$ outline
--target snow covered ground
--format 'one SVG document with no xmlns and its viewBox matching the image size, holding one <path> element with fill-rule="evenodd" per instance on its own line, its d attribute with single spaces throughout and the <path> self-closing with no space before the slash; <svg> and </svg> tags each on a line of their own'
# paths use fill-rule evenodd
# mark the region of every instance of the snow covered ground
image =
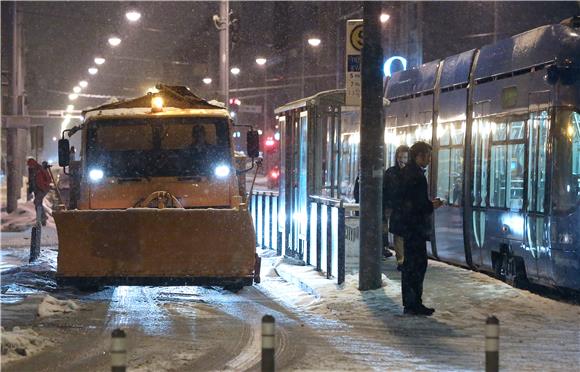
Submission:
<svg viewBox="0 0 580 372">
<path fill-rule="evenodd" d="M 370 366 L 382 366 L 390 370 L 484 370 L 484 326 L 487 316 L 494 315 L 500 320 L 500 363 L 502 370 L 519 371 L 551 371 L 576 370 L 580 359 L 580 306 L 554 300 L 512 287 L 491 277 L 431 260 L 425 282 L 424 303 L 437 309 L 433 317 L 402 316 L 400 278 L 393 259 L 384 263 L 383 288 L 362 292 L 358 290 L 358 276 L 348 276 L 344 285 L 339 286 L 326 279 L 311 267 L 290 265 L 276 257 L 263 260 L 263 272 L 269 272 L 272 267 L 286 282 L 268 280 L 260 285 L 279 301 L 302 309 L 307 320 L 317 316 L 327 319 L 336 318 L 336 327 L 350 329 L 348 336 L 335 340 L 337 349 L 342 353 L 354 355 L 355 359 L 368 362 Z M 298 290 L 282 290 L 287 282 L 306 290 L 310 295 Z"/>
<path fill-rule="evenodd" d="M 539 296 L 524 290 L 516 289 L 485 275 L 431 261 L 425 284 L 425 303 L 438 309 L 433 317 L 412 317 L 402 315 L 399 274 L 392 259 L 384 263 L 383 287 L 377 290 L 362 292 L 357 289 L 357 276 L 347 276 L 345 285 L 338 286 L 309 267 L 294 265 L 292 260 L 277 258 L 272 250 L 262 251 L 262 283 L 233 294 L 223 290 L 191 287 L 119 287 L 88 294 L 69 289 L 57 289 L 54 280 L 57 250 L 48 237 L 38 261 L 28 265 L 28 241 L 25 233 L 15 233 L 11 240 L 3 240 L 0 259 L 2 288 L 2 370 L 50 370 L 56 366 L 64 370 L 86 370 L 87 365 L 96 366 L 92 370 L 107 370 L 110 328 L 119 327 L 129 329 L 131 350 L 129 361 L 131 370 L 147 371 L 232 370 L 259 370 L 259 320 L 266 313 L 274 315 L 277 321 L 277 362 L 281 370 L 351 371 L 368 370 L 449 371 L 484 370 L 484 325 L 486 317 L 493 314 L 501 320 L 500 365 L 505 371 L 574 371 L 580 361 L 580 306 Z M 71 360 L 63 359 L 63 354 L 74 355 Z"/>
</svg>

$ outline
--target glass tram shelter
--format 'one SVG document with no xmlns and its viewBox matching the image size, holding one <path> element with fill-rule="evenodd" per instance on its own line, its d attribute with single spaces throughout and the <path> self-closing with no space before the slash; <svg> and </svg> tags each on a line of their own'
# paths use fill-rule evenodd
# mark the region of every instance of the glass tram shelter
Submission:
<svg viewBox="0 0 580 372">
<path fill-rule="evenodd" d="M 281 144 L 279 204 L 281 209 L 278 213 L 278 239 L 284 251 L 280 253 L 302 260 L 308 264 L 314 265 L 329 276 L 343 277 L 345 273 L 338 273 L 338 260 L 345 256 L 339 253 L 346 249 L 347 263 L 352 255 L 358 256 L 358 219 L 353 211 L 359 208 L 354 202 L 353 190 L 358 171 L 358 153 L 360 114 L 360 107 L 345 106 L 345 89 L 320 92 L 313 96 L 289 103 L 275 110 L 281 134 Z"/>
</svg>

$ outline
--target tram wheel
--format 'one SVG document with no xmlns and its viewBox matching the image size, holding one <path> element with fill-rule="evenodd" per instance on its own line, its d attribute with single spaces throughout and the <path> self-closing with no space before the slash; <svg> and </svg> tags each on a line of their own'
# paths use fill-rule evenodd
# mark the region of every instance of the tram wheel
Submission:
<svg viewBox="0 0 580 372">
<path fill-rule="evenodd" d="M 528 282 L 525 267 L 525 263 L 521 257 L 513 256 L 505 251 L 500 253 L 496 253 L 492 259 L 494 271 L 497 278 L 517 288 L 524 288 Z"/>
</svg>

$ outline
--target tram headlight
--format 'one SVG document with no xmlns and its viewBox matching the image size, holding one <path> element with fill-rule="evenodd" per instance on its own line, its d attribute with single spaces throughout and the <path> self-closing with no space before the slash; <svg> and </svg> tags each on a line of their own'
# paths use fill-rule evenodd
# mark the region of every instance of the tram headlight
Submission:
<svg viewBox="0 0 580 372">
<path fill-rule="evenodd" d="M 217 177 L 221 178 L 224 178 L 228 176 L 230 173 L 230 167 L 222 164 L 223 165 L 219 165 L 214 169 L 214 173 Z"/>
<path fill-rule="evenodd" d="M 104 175 L 104 172 L 100 169 L 93 169 L 89 171 L 89 177 L 92 182 L 98 182 L 103 179 Z"/>
</svg>

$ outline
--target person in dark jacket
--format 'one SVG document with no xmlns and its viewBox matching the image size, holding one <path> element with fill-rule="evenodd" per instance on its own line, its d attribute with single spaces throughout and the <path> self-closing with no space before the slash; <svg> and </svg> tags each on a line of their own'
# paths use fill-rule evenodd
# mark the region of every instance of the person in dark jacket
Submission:
<svg viewBox="0 0 580 372">
<path fill-rule="evenodd" d="M 402 271 L 402 292 L 404 313 L 412 315 L 432 315 L 434 310 L 423 305 L 422 301 L 423 283 L 427 267 L 427 258 L 426 241 L 431 239 L 431 219 L 433 211 L 443 204 L 439 199 L 429 200 L 428 187 L 424 169 L 431 163 L 431 146 L 424 142 L 417 142 L 409 149 L 410 161 L 401 173 L 400 229 L 398 232 L 402 234 L 404 241 L 404 252 L 405 256 Z"/>
<path fill-rule="evenodd" d="M 384 226 L 383 230 L 386 237 L 386 250 L 388 247 L 388 233 L 390 232 L 394 237 L 393 247 L 397 258 L 397 270 L 402 270 L 404 254 L 403 239 L 400 232 L 400 212 L 401 172 L 409 160 L 409 146 L 403 145 L 398 147 L 395 153 L 395 165 L 386 170 L 383 180 L 383 222 Z"/>
</svg>

